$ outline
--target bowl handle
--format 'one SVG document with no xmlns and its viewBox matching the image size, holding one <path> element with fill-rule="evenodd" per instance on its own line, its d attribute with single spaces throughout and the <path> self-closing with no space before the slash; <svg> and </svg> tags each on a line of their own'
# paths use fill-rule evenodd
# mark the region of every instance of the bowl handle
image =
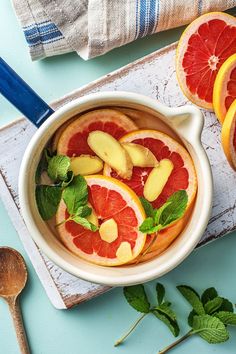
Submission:
<svg viewBox="0 0 236 354">
<path fill-rule="evenodd" d="M 202 113 L 197 107 L 186 105 L 187 106 L 176 108 L 171 110 L 169 115 L 171 123 L 175 130 L 186 140 L 190 143 L 202 140 L 201 139 L 201 134 L 203 129 L 204 123 L 204 118 Z"/>
<path fill-rule="evenodd" d="M 52 108 L 47 105 L 32 89 L 19 75 L 0 57 L 0 93 L 18 109 L 27 118 L 35 125 L 38 127 L 54 112 Z"/>
</svg>

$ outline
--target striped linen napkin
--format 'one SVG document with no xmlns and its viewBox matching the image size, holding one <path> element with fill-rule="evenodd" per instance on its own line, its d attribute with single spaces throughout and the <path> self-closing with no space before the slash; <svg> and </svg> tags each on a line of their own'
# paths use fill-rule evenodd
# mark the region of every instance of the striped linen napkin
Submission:
<svg viewBox="0 0 236 354">
<path fill-rule="evenodd" d="M 14 7 L 21 24 L 29 49 L 32 60 L 34 60 L 54 55 L 62 54 L 66 52 L 75 51 L 85 60 L 104 54 L 112 49 L 123 45 L 141 37 L 157 32 L 187 24 L 200 15 L 210 11 L 221 11 L 236 6 L 236 0 L 13 0 Z"/>
</svg>

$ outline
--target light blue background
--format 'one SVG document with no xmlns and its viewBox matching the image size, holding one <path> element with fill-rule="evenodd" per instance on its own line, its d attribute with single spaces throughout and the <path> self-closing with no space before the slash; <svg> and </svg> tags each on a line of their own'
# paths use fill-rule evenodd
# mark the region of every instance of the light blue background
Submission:
<svg viewBox="0 0 236 354">
<path fill-rule="evenodd" d="M 134 354 L 153 354 L 170 343 L 174 339 L 167 329 L 153 317 L 146 318 L 124 345 L 114 349 L 113 344 L 139 315 L 127 305 L 123 297 L 121 289 L 115 289 L 99 297 L 71 310 L 62 311 L 54 309 L 48 299 L 34 271 L 2 204 L 0 202 L 0 245 L 9 245 L 19 250 L 25 257 L 29 272 L 29 281 L 22 297 L 23 314 L 30 344 L 33 354 Z M 136 42 L 118 49 L 102 57 L 85 62 L 75 54 L 70 54 L 32 63 L 29 57 L 23 36 L 9 0 L 1 0 L 0 15 L 0 54 L 48 102 L 101 76 L 161 47 L 178 39 L 182 29 L 168 31 Z M 189 310 L 188 306 L 175 289 L 176 285 L 185 283 L 194 286 L 199 292 L 209 286 L 215 286 L 221 295 L 228 297 L 235 303 L 236 299 L 236 284 L 235 280 L 236 262 L 236 234 L 232 234 L 195 252 L 176 269 L 161 279 L 167 289 L 168 295 L 179 315 L 182 335 L 188 330 L 185 320 Z M 222 354 L 235 353 L 236 343 L 236 329 L 233 329 L 231 339 L 226 343 L 219 345 L 210 345 L 198 338 L 193 338 L 174 351 L 175 354 L 195 354 L 199 353 L 208 354 Z M 6 304 L 0 300 L 0 354 L 15 354 L 19 353 L 12 324 Z M 13 120 L 20 114 L 0 96 L 0 126 Z M 154 281 L 147 285 L 148 292 L 154 300 Z"/>
</svg>

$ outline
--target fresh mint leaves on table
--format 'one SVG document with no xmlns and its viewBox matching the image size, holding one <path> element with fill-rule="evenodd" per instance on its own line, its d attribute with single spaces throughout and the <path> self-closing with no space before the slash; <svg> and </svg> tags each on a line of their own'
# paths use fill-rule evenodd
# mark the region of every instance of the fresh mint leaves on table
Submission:
<svg viewBox="0 0 236 354">
<path fill-rule="evenodd" d="M 159 209 L 154 209 L 151 204 L 145 198 L 141 197 L 140 200 L 142 204 L 145 211 L 147 217 L 140 226 L 139 229 L 141 232 L 149 234 L 155 234 L 152 240 L 148 246 L 144 251 L 142 255 L 144 256 L 148 251 L 154 243 L 158 236 L 158 232 L 163 229 L 167 228 L 169 226 L 175 221 L 181 218 L 184 214 L 187 206 L 188 200 L 188 196 L 186 190 L 179 190 L 171 195 L 163 205 Z"/>
<path fill-rule="evenodd" d="M 85 218 L 91 214 L 92 210 L 88 205 L 88 190 L 86 181 L 82 175 L 74 176 L 72 171 L 70 169 L 70 161 L 69 157 L 62 155 L 51 156 L 49 151 L 45 149 L 45 150 L 38 166 L 35 179 L 36 183 L 36 200 L 39 212 L 43 220 L 50 220 L 56 213 L 62 197 L 66 205 L 69 216 L 67 220 L 63 220 L 60 224 L 62 224 L 67 221 L 72 220 L 75 222 L 92 231 L 96 231 L 97 227 Z M 45 171 L 47 171 L 48 176 L 54 184 L 52 185 L 44 185 L 40 184 L 41 180 L 41 174 Z"/>
<path fill-rule="evenodd" d="M 200 298 L 199 294 L 192 288 L 185 285 L 181 285 L 176 287 L 193 308 L 188 317 L 188 323 L 191 328 L 191 330 L 175 342 L 159 352 L 159 354 L 165 354 L 182 342 L 193 335 L 198 335 L 210 344 L 215 344 L 224 342 L 229 339 L 229 333 L 226 326 L 236 326 L 236 314 L 234 313 L 233 304 L 228 300 L 222 297 L 218 296 L 216 289 L 212 287 L 205 290 Z"/>
<path fill-rule="evenodd" d="M 124 342 L 125 340 L 137 326 L 146 315 L 152 314 L 166 325 L 170 330 L 174 336 L 178 336 L 179 332 L 179 327 L 177 321 L 176 316 L 174 312 L 171 308 L 171 303 L 164 300 L 165 296 L 165 289 L 163 285 L 157 282 L 156 289 L 157 303 L 155 306 L 151 306 L 146 293 L 143 285 L 137 285 L 124 288 L 124 295 L 127 301 L 134 309 L 142 314 L 132 326 L 126 334 L 114 344 L 117 346 Z"/>
</svg>

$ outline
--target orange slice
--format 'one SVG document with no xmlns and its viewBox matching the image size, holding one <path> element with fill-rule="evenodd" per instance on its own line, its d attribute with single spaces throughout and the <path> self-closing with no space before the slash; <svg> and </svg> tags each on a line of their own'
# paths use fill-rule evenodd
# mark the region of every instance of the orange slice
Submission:
<svg viewBox="0 0 236 354">
<path fill-rule="evenodd" d="M 213 97 L 213 104 L 215 113 L 220 122 L 223 123 L 226 114 L 230 106 L 236 98 L 236 53 L 227 59 L 223 64 L 220 69 L 218 73 L 214 84 Z"/>
<path fill-rule="evenodd" d="M 146 235 L 139 231 L 139 227 L 145 218 L 145 214 L 139 199 L 131 189 L 121 182 L 112 178 L 99 175 L 86 176 L 89 192 L 89 202 L 98 219 L 99 225 L 105 224 L 102 228 L 102 234 L 100 235 L 99 231 L 93 232 L 72 221 L 69 221 L 59 226 L 58 231 L 62 242 L 71 252 L 88 261 L 99 265 L 110 266 L 116 266 L 127 263 L 138 256 L 143 249 L 146 239 Z M 61 200 L 56 217 L 57 225 L 68 217 L 65 203 Z"/>
<path fill-rule="evenodd" d="M 204 108 L 209 109 L 213 109 L 213 86 L 219 69 L 226 59 L 236 52 L 236 21 L 235 17 L 221 12 L 211 12 L 201 16 L 195 20 L 186 28 L 181 37 L 177 48 L 176 57 L 176 71 L 179 84 L 183 92 L 187 98 L 197 105 Z"/>
<path fill-rule="evenodd" d="M 236 170 L 236 98 L 229 108 L 224 120 L 222 127 L 222 144 L 224 152 L 229 163 L 234 170 Z"/>
</svg>

